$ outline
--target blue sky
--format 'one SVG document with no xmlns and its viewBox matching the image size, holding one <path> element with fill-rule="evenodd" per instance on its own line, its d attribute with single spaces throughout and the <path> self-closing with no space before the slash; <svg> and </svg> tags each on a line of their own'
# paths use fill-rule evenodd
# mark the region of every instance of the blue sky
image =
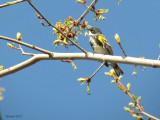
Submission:
<svg viewBox="0 0 160 120">
<path fill-rule="evenodd" d="M 0 102 L 0 110 L 4 120 L 9 120 L 6 115 L 21 115 L 15 120 L 42 120 L 46 119 L 51 120 L 82 120 L 104 120 L 108 119 L 113 120 L 122 119 L 126 120 L 134 118 L 122 108 L 132 101 L 128 96 L 118 89 L 116 84 L 111 84 L 110 81 L 114 78 L 104 75 L 104 72 L 109 71 L 111 68 L 104 67 L 95 75 L 90 84 L 91 91 L 91 95 L 87 95 L 86 84 L 83 87 L 76 79 L 80 77 L 89 77 L 99 67 L 100 63 L 93 61 L 88 61 L 76 60 L 75 63 L 78 69 L 74 71 L 70 64 L 57 61 L 42 61 L 30 67 L 11 75 L 4 77 L 0 82 L 0 86 L 4 87 L 5 91 L 3 94 L 4 100 Z M 119 34 L 121 39 L 121 43 L 125 50 L 128 56 L 135 57 L 143 56 L 148 59 L 157 59 L 160 52 L 159 47 L 160 39 L 159 34 L 160 36 L 160 13 L 159 0 L 150 1 L 142 0 L 127 1 L 123 0 L 117 6 L 117 0 L 99 0 L 95 7 L 97 9 L 101 8 L 110 9 L 105 21 L 93 21 L 93 13 L 91 12 L 84 18 L 92 26 L 99 27 L 109 40 L 115 55 L 120 56 L 124 56 L 114 38 L 115 33 Z M 35 16 L 35 12 L 26 1 L 19 4 L 3 8 L 0 11 L 1 20 L 0 25 L 0 35 L 13 38 L 16 38 L 16 33 L 21 32 L 24 42 L 55 52 L 81 52 L 80 50 L 73 46 L 66 49 L 60 46 L 57 48 L 51 44 L 56 38 L 51 27 L 43 27 Z M 133 65 L 119 64 L 124 72 L 122 82 L 125 86 L 129 81 L 131 84 L 131 92 L 136 96 L 142 96 L 140 103 L 144 108 L 144 111 L 150 114 L 160 118 L 160 105 L 159 103 L 160 97 L 159 93 L 160 89 L 159 85 L 160 83 L 159 77 L 160 69 L 151 68 L 149 67 L 143 72 L 140 67 L 136 66 L 137 76 L 132 76 L 133 69 Z M 36 1 L 32 0 L 33 4 L 43 13 L 46 18 L 54 24 L 59 20 L 63 20 L 71 16 L 75 19 L 78 19 L 82 13 L 87 9 L 80 4 L 78 4 L 73 0 L 64 0 L 52 1 L 48 0 L 42 1 Z M 30 58 L 30 56 L 25 56 L 19 51 L 8 48 L 7 41 L 0 40 L 0 56 L 1 54 L 0 64 L 7 68 L 24 61 Z M 79 45 L 89 52 L 93 52 L 88 41 L 88 36 L 79 36 Z M 39 52 L 23 47 L 26 52 L 32 52 L 37 53 Z M 0 4 L 4 4 L 8 0 L 2 0 Z M 87 0 L 88 5 L 93 1 Z"/>
</svg>

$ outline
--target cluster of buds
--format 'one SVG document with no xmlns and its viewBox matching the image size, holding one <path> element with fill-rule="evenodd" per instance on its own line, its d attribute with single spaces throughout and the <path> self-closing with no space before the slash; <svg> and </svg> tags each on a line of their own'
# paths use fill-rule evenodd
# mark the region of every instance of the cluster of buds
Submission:
<svg viewBox="0 0 160 120">
<path fill-rule="evenodd" d="M 124 106 L 124 110 L 130 113 L 132 116 L 133 117 L 139 120 L 143 120 L 143 117 L 139 115 L 140 113 L 130 109 L 130 108 Z M 136 104 L 132 102 L 131 102 L 127 105 L 129 105 L 129 107 L 133 108 L 134 106 L 135 108 Z M 141 96 L 140 96 L 136 99 L 139 99 L 140 101 Z M 137 110 L 140 110 L 138 109 L 140 108 L 136 107 Z M 143 107 L 141 107 L 141 110 L 143 110 Z"/>
<path fill-rule="evenodd" d="M 80 85 L 84 85 L 85 81 L 86 82 L 88 83 L 87 88 L 88 93 L 90 96 L 90 90 L 89 83 L 91 82 L 91 78 L 89 77 L 85 78 L 78 78 L 78 81 L 83 83 Z"/>
<path fill-rule="evenodd" d="M 90 6 L 92 7 L 92 11 L 94 12 L 94 20 L 99 20 L 97 19 L 101 20 L 105 20 L 106 18 L 102 15 L 103 13 L 108 14 L 108 9 L 99 9 L 96 11 L 94 6 Z M 78 0 L 75 2 L 79 3 L 84 4 L 82 5 L 89 7 L 85 4 L 86 2 L 86 0 Z M 120 1 L 121 0 L 119 0 L 119 1 Z"/>
<path fill-rule="evenodd" d="M 87 26 L 88 26 L 88 22 L 84 21 L 83 22 L 80 27 L 86 30 Z M 80 30 L 81 30 L 81 29 L 80 28 Z"/>
<path fill-rule="evenodd" d="M 63 44 L 60 44 L 66 47 L 68 46 L 66 45 L 70 45 L 69 42 L 66 37 L 59 32 L 60 31 L 64 33 L 68 38 L 72 38 L 76 43 L 78 38 L 77 36 L 79 32 L 80 35 L 82 33 L 80 32 L 82 29 L 83 27 L 86 31 L 87 24 L 86 20 L 85 22 L 84 20 L 82 24 L 79 24 L 79 22 L 75 20 L 74 20 L 70 15 L 68 19 L 65 19 L 64 23 L 63 23 L 60 21 L 57 22 L 55 26 L 57 27 L 52 29 L 54 30 L 53 34 L 57 34 L 57 40 L 56 40 L 52 43 L 56 45 L 56 47 L 61 43 Z"/>
<path fill-rule="evenodd" d="M 95 8 L 93 8 L 94 14 L 94 20 L 99 20 L 97 19 L 101 20 L 105 20 L 106 18 L 102 15 L 105 14 L 103 13 L 108 14 L 108 11 L 110 10 L 106 9 L 99 9 L 96 11 L 95 12 Z"/>
<path fill-rule="evenodd" d="M 12 45 L 11 43 L 7 43 L 7 45 L 10 47 L 8 48 L 17 49 L 19 50 L 20 49 L 14 46 L 15 43 L 13 41 Z M 16 38 L 19 42 L 22 38 L 21 34 L 22 33 L 18 32 Z"/>
<path fill-rule="evenodd" d="M 70 32 L 67 34 L 67 37 L 71 38 L 75 38 L 77 35 L 77 31 L 72 32 L 74 33 Z"/>
</svg>

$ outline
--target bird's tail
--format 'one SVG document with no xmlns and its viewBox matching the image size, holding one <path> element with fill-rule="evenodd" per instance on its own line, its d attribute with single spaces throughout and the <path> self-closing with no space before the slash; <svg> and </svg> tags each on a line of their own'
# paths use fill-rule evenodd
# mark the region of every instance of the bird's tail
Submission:
<svg viewBox="0 0 160 120">
<path fill-rule="evenodd" d="M 113 68 L 115 72 L 118 77 L 121 75 L 119 74 L 124 74 L 120 67 L 117 65 L 119 64 L 113 63 L 111 65 Z"/>
</svg>

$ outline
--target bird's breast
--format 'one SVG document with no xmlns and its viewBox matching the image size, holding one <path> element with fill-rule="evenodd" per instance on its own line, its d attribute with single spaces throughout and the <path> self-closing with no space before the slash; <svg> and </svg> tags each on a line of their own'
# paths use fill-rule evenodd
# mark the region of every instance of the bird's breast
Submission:
<svg viewBox="0 0 160 120">
<path fill-rule="evenodd" d="M 96 39 L 90 38 L 89 43 L 90 41 L 91 46 L 95 53 L 105 54 L 109 54 L 107 50 L 102 46 L 101 46 L 98 44 L 97 43 L 95 40 Z"/>
</svg>

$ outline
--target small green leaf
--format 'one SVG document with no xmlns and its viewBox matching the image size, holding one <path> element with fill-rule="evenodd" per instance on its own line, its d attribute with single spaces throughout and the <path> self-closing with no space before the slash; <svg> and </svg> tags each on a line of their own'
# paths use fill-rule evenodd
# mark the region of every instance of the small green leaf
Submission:
<svg viewBox="0 0 160 120">
<path fill-rule="evenodd" d="M 1 64 L 0 67 L 0 71 L 4 70 L 3 66 Z"/>
<path fill-rule="evenodd" d="M 106 75 L 110 76 L 112 74 L 109 72 L 105 72 L 105 76 Z"/>
<path fill-rule="evenodd" d="M 88 29 L 92 28 L 92 26 L 88 25 L 87 26 Z"/>
<path fill-rule="evenodd" d="M 133 72 L 132 75 L 137 75 L 137 72 Z"/>
<path fill-rule="evenodd" d="M 13 2 L 8 2 L 5 4 L 9 5 L 13 5 L 15 3 Z"/>
<path fill-rule="evenodd" d="M 139 120 L 143 120 L 143 117 L 142 116 L 138 116 L 137 119 Z"/>
<path fill-rule="evenodd" d="M 78 78 L 77 81 L 82 82 L 88 81 L 87 80 L 87 78 Z"/>
<path fill-rule="evenodd" d="M 128 104 L 130 107 L 134 107 L 135 105 L 136 104 L 131 102 Z"/>
<path fill-rule="evenodd" d="M 137 102 L 139 102 L 141 98 L 141 96 L 137 97 Z"/>
<path fill-rule="evenodd" d="M 121 80 L 123 76 L 119 76 L 119 78 L 117 79 Z"/>
<path fill-rule="evenodd" d="M 60 44 L 58 43 L 62 43 L 62 40 L 58 39 L 59 40 L 56 40 L 52 43 L 56 45 L 56 47 Z"/>
<path fill-rule="evenodd" d="M 127 107 L 124 106 L 124 110 L 128 112 L 131 112 L 131 110 Z"/>
<path fill-rule="evenodd" d="M 116 83 L 116 80 L 112 80 L 111 83 Z"/>
<path fill-rule="evenodd" d="M 123 88 L 119 85 L 116 86 L 121 90 L 123 90 Z"/>
<path fill-rule="evenodd" d="M 130 90 L 131 84 L 129 82 L 127 85 L 127 89 Z"/>
<path fill-rule="evenodd" d="M 87 87 L 88 95 L 90 95 L 90 92 L 89 81 Z"/>
<path fill-rule="evenodd" d="M 114 76 L 112 75 L 116 76 L 115 70 L 113 69 L 111 69 L 110 72 L 110 76 Z"/>
<path fill-rule="evenodd" d="M 138 116 L 136 114 L 132 114 L 133 117 L 138 119 Z"/>
<path fill-rule="evenodd" d="M 73 61 L 71 63 L 73 68 L 75 69 L 73 70 L 77 70 L 77 68 L 74 62 Z"/>
<path fill-rule="evenodd" d="M 36 17 L 39 18 L 40 18 L 40 15 L 36 13 Z"/>
<path fill-rule="evenodd" d="M 75 2 L 79 3 L 83 3 L 83 1 L 82 0 L 78 0 Z"/>
<path fill-rule="evenodd" d="M 132 99 L 136 100 L 134 95 L 132 93 Z"/>
<path fill-rule="evenodd" d="M 14 47 L 13 44 L 7 43 L 7 45 L 11 48 L 16 49 L 15 45 Z"/>
</svg>

